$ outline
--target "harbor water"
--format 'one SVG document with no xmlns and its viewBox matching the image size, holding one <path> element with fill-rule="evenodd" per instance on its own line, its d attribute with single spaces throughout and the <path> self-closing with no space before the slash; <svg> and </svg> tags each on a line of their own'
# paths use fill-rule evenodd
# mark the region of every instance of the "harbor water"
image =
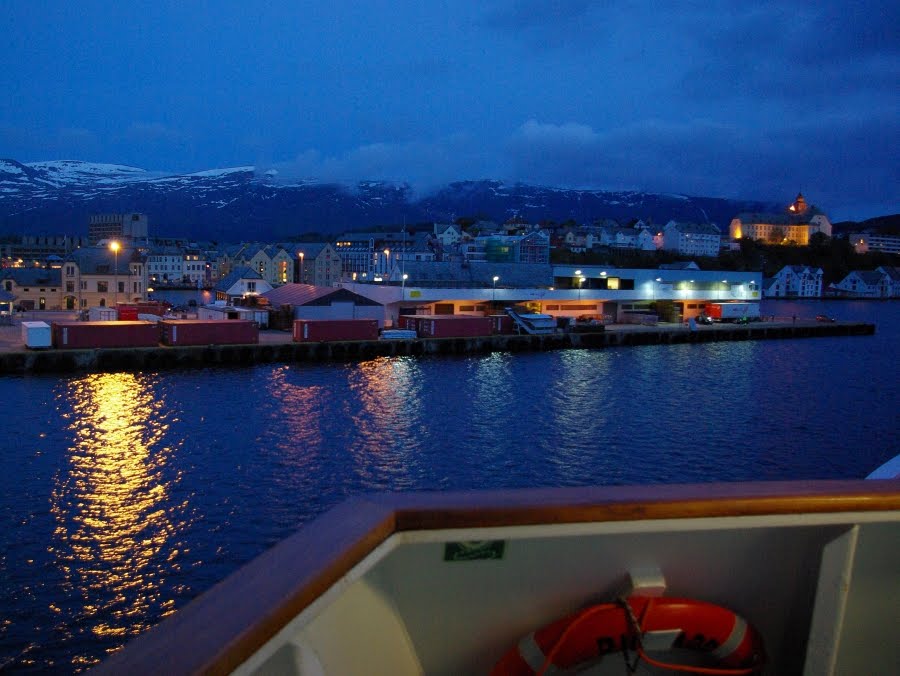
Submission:
<svg viewBox="0 0 900 676">
<path fill-rule="evenodd" d="M 692 344 L 458 357 L 381 359 L 355 364 L 273 364 L 227 369 L 0 378 L 4 414 L 0 453 L 0 671 L 72 673 L 86 669 L 303 524 L 349 496 L 363 492 L 798 479 L 860 478 L 900 451 L 898 436 L 900 303 L 852 301 L 782 302 L 764 302 L 763 314 L 809 317 L 820 313 L 877 324 L 875 336 Z"/>
</svg>

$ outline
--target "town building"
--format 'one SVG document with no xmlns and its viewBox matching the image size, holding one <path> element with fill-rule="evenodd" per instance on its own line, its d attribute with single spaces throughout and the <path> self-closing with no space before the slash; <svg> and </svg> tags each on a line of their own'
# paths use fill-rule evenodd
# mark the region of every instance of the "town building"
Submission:
<svg viewBox="0 0 900 676">
<path fill-rule="evenodd" d="M 892 298 L 900 298 L 900 268 L 893 266 L 881 266 L 876 268 L 876 272 L 880 272 L 886 274 L 890 279 L 890 289 L 891 287 L 890 296 Z"/>
<path fill-rule="evenodd" d="M 774 277 L 763 280 L 763 297 L 822 297 L 823 269 L 798 265 L 784 266 Z"/>
<path fill-rule="evenodd" d="M 656 250 L 657 246 L 653 234 L 642 221 L 638 221 L 634 226 L 625 226 L 609 223 L 599 226 L 592 244 L 593 247 L 600 246 L 615 249 L 628 249 L 648 251 Z"/>
<path fill-rule="evenodd" d="M 891 275 L 886 272 L 878 270 L 868 271 L 860 271 L 856 270 L 850 272 L 845 278 L 831 287 L 832 293 L 843 296 L 861 298 L 890 298 L 893 288 L 893 280 Z"/>
<path fill-rule="evenodd" d="M 63 289 L 60 269 L 31 267 L 27 268 L 8 268 L 0 269 L 0 288 L 10 294 L 13 300 L 13 306 L 22 310 L 58 310 L 63 308 Z"/>
<path fill-rule="evenodd" d="M 681 255 L 715 257 L 719 255 L 721 244 L 721 234 L 718 227 L 709 223 L 679 223 L 671 220 L 663 229 L 663 249 L 676 252 Z"/>
<path fill-rule="evenodd" d="M 148 240 L 148 219 L 145 214 L 137 213 L 129 213 L 127 214 L 98 214 L 90 216 L 88 228 L 88 244 L 95 245 L 103 241 L 118 240 L 124 243 L 133 243 L 139 240 Z"/>
<path fill-rule="evenodd" d="M 286 250 L 280 245 L 273 245 L 257 242 L 228 247 L 223 251 L 222 256 L 219 260 L 219 274 L 226 276 L 235 269 L 245 267 L 250 267 L 272 286 L 290 282 L 295 278 L 295 260 L 290 251 Z"/>
<path fill-rule="evenodd" d="M 296 243 L 280 245 L 295 261 L 293 282 L 324 287 L 332 286 L 341 280 L 342 272 L 342 262 L 341 257 L 333 245 L 329 243 Z"/>
<path fill-rule="evenodd" d="M 545 264 L 549 262 L 550 240 L 549 234 L 542 230 L 535 230 L 523 235 L 495 235 L 479 236 L 469 241 L 460 242 L 460 250 L 463 260 L 470 262 Z"/>
<path fill-rule="evenodd" d="M 44 267 L 51 257 L 61 258 L 80 247 L 88 245 L 88 237 L 62 235 L 22 235 L 13 241 L 0 245 L 0 257 L 3 263 L 3 267 Z"/>
<path fill-rule="evenodd" d="M 425 254 L 426 247 L 437 256 L 442 246 L 437 238 L 429 233 L 408 233 L 404 231 L 345 233 L 339 237 L 334 246 L 342 261 L 343 280 L 363 279 L 371 280 L 377 277 L 385 278 L 394 266 L 406 260 L 413 260 L 417 252 L 420 257 Z"/>
<path fill-rule="evenodd" d="M 444 224 L 434 223 L 434 235 L 440 242 L 444 248 L 453 248 L 463 237 L 463 233 L 460 227 L 455 224 Z"/>
<path fill-rule="evenodd" d="M 214 289 L 216 302 L 223 301 L 228 304 L 242 302 L 246 297 L 263 295 L 274 287 L 255 270 L 248 266 L 242 266 L 234 269 L 226 276 L 218 282 Z"/>
<path fill-rule="evenodd" d="M 856 253 L 882 252 L 896 255 L 900 254 L 900 236 L 892 235 L 886 235 L 862 232 L 863 233 L 848 233 L 848 240 L 853 246 Z"/>
<path fill-rule="evenodd" d="M 114 307 L 117 302 L 141 302 L 147 300 L 148 274 L 145 254 L 134 248 L 94 247 L 81 247 L 67 256 L 62 263 L 63 303 L 64 309 L 87 309 L 93 307 Z"/>
<path fill-rule="evenodd" d="M 184 256 L 184 247 L 177 246 L 151 245 L 147 251 L 147 262 L 149 281 L 151 285 L 179 284 L 182 280 Z"/>
<path fill-rule="evenodd" d="M 816 207 L 807 204 L 801 192 L 797 194 L 797 198 L 780 213 L 741 213 L 733 219 L 730 225 L 730 238 L 736 240 L 746 237 L 774 244 L 808 245 L 813 234 L 821 233 L 831 238 L 832 226 L 827 216 Z"/>
</svg>

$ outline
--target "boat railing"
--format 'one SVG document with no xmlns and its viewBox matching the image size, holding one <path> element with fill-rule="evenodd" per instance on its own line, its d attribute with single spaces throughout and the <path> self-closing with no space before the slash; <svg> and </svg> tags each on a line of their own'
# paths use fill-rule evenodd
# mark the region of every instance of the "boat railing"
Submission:
<svg viewBox="0 0 900 676">
<path fill-rule="evenodd" d="M 758 583 L 766 568 L 806 559 L 811 552 L 793 543 L 803 540 L 823 557 L 820 563 L 809 562 L 812 582 L 794 583 L 798 570 L 787 570 L 783 580 L 766 581 L 775 596 L 762 606 L 775 623 L 790 615 L 776 603 L 816 602 L 816 613 L 806 609 L 808 625 L 838 646 L 847 630 L 832 615 L 839 611 L 850 617 L 866 612 L 871 647 L 881 642 L 891 651 L 892 622 L 880 634 L 873 622 L 886 612 L 897 619 L 890 600 L 896 597 L 897 524 L 900 519 L 900 480 L 818 481 L 503 490 L 479 492 L 377 494 L 355 498 L 338 506 L 261 555 L 97 667 L 97 673 L 226 673 L 240 667 L 301 613 L 307 613 L 324 594 L 346 588 L 347 580 L 360 579 L 356 571 L 399 535 L 402 543 L 419 536 L 426 542 L 472 538 L 472 533 L 511 538 L 528 546 L 547 540 L 557 528 L 570 540 L 581 533 L 605 542 L 627 542 L 645 532 L 655 533 L 657 551 L 669 555 L 676 535 L 702 532 L 693 560 L 706 554 L 708 566 L 729 567 L 735 543 L 765 545 L 776 553 L 757 552 L 740 579 Z M 853 576 L 854 556 L 873 579 L 860 582 L 849 599 L 841 597 Z M 817 673 L 821 660 L 833 659 L 834 646 L 817 658 L 812 638 L 808 639 L 814 665 L 806 664 L 806 673 Z M 718 543 L 709 550 L 710 538 L 728 538 L 729 547 Z M 512 612 L 510 632 L 519 630 L 513 623 L 523 621 Z M 585 561 L 586 568 L 597 582 L 595 565 Z M 511 551 L 501 565 L 517 565 Z M 525 600 L 526 607 L 540 606 L 542 602 Z M 531 571 L 535 563 L 530 559 L 521 564 Z M 553 570 L 546 579 L 564 578 Z M 571 562 L 557 553 L 557 564 Z M 516 580 L 515 574 L 494 580 Z M 432 584 L 417 588 L 440 590 Z M 797 638 L 805 648 L 807 637 Z M 786 650 L 776 641 L 775 650 Z"/>
</svg>

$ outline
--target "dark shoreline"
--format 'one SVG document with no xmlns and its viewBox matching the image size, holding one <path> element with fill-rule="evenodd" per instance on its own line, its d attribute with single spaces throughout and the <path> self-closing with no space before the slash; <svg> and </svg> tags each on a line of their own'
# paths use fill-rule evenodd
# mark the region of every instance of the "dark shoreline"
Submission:
<svg viewBox="0 0 900 676">
<path fill-rule="evenodd" d="M 75 350 L 20 350 L 0 352 L 0 375 L 55 374 L 97 372 L 147 371 L 267 363 L 339 361 L 362 361 L 380 357 L 403 356 L 482 354 L 498 351 L 520 352 L 565 349 L 595 349 L 626 346 L 842 336 L 865 336 L 875 334 L 875 325 L 870 323 L 839 322 L 815 324 L 786 324 L 756 323 L 748 325 L 720 325 L 692 331 L 680 326 L 664 327 L 642 327 L 636 330 L 616 330 L 591 333 L 565 333 L 546 335 L 501 335 L 482 337 L 333 342 L 323 343 L 264 343 L 245 345 L 218 345 L 187 347 L 117 348 Z"/>
</svg>

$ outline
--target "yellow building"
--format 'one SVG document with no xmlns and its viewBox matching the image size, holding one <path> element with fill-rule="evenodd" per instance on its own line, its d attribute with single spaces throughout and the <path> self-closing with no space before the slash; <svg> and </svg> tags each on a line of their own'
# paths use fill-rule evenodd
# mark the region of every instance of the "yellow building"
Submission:
<svg viewBox="0 0 900 676">
<path fill-rule="evenodd" d="M 68 255 L 62 264 L 63 302 L 65 309 L 87 309 L 93 307 L 112 307 L 118 302 L 138 302 L 147 300 L 148 270 L 145 257 L 137 249 L 129 248 L 114 249 L 105 247 L 83 247 Z"/>
<path fill-rule="evenodd" d="M 13 296 L 13 307 L 29 310 L 55 310 L 62 309 L 63 298 L 60 269 L 54 269 L 34 267 L 6 268 L 0 274 L 0 288 Z"/>
<path fill-rule="evenodd" d="M 798 193 L 797 198 L 780 214 L 764 213 L 742 213 L 733 219 L 730 225 L 730 237 L 736 241 L 745 237 L 774 244 L 784 244 L 807 245 L 812 235 L 819 232 L 831 237 L 832 227 L 828 217 L 816 207 L 808 205 L 802 193 Z"/>
</svg>

